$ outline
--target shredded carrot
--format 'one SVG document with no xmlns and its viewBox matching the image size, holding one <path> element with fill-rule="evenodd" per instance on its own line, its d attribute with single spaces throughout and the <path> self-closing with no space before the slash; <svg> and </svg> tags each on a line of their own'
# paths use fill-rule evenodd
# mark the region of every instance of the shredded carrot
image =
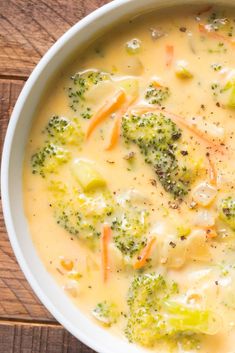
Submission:
<svg viewBox="0 0 235 353">
<path fill-rule="evenodd" d="M 214 162 L 211 160 L 213 159 L 211 159 L 209 154 L 207 154 L 207 157 L 209 165 L 209 176 L 210 184 L 214 186 L 217 186 L 217 173 Z"/>
<path fill-rule="evenodd" d="M 162 88 L 163 87 L 158 81 L 154 80 L 150 83 L 152 84 L 154 88 Z"/>
<path fill-rule="evenodd" d="M 177 124 L 178 124 L 185 128 L 191 132 L 199 139 L 204 143 L 205 143 L 210 146 L 215 150 L 221 153 L 222 154 L 224 154 L 224 149 L 222 145 L 217 143 L 208 137 L 207 134 L 202 131 L 197 129 L 197 127 L 190 123 L 186 121 L 186 119 L 174 113 L 164 110 L 160 107 L 140 106 L 136 106 L 134 109 L 143 113 L 147 113 L 153 111 L 158 111 L 167 116 L 173 121 Z"/>
<path fill-rule="evenodd" d="M 155 237 L 151 237 L 146 245 L 143 249 L 140 255 L 137 257 L 137 261 L 133 264 L 134 269 L 139 269 L 145 266 L 146 263 L 148 258 L 150 257 L 153 246 L 155 243 L 156 239 Z"/>
<path fill-rule="evenodd" d="M 220 34 L 214 31 L 209 31 L 211 30 L 207 29 L 206 25 L 199 23 L 198 26 L 199 32 L 200 32 L 209 36 L 212 38 L 217 39 L 221 41 L 226 42 L 231 45 L 235 45 L 235 40 L 234 38 L 230 38 Z"/>
<path fill-rule="evenodd" d="M 109 265 L 109 259 L 108 248 L 109 242 L 111 238 L 111 229 L 109 225 L 108 224 L 104 224 L 103 226 L 101 238 L 101 248 L 102 262 L 103 278 L 104 282 L 106 282 L 108 278 L 108 273 L 110 268 Z"/>
<path fill-rule="evenodd" d="M 90 122 L 87 132 L 86 137 L 88 138 L 97 126 L 99 124 L 103 121 L 112 113 L 119 108 L 126 98 L 125 92 L 123 90 L 119 90 L 119 91 L 115 93 L 111 100 L 105 103 L 93 117 Z"/>
<path fill-rule="evenodd" d="M 116 145 L 118 141 L 120 135 L 121 127 L 122 116 L 121 115 L 117 115 L 119 116 L 116 116 L 113 126 L 109 143 L 107 147 L 104 149 L 108 151 L 114 148 Z"/>
<path fill-rule="evenodd" d="M 198 16 L 202 16 L 201 15 L 206 13 L 210 11 L 213 7 L 212 5 L 209 5 L 205 7 L 200 10 L 197 14 Z"/>
<path fill-rule="evenodd" d="M 122 118 L 125 114 L 130 106 L 137 98 L 138 97 L 134 96 L 133 97 L 129 99 L 122 109 L 118 112 L 115 118 L 115 119 L 112 130 L 110 140 L 107 147 L 104 149 L 108 151 L 114 148 L 118 142 L 120 135 Z"/>
<path fill-rule="evenodd" d="M 218 235 L 215 229 L 213 228 L 215 227 L 210 227 L 205 229 L 206 231 L 206 237 L 209 239 L 213 239 L 217 237 Z"/>
<path fill-rule="evenodd" d="M 63 268 L 67 271 L 71 271 L 73 269 L 74 265 L 73 261 L 71 260 L 61 259 L 60 263 Z"/>
<path fill-rule="evenodd" d="M 197 293 L 193 293 L 189 295 L 187 299 L 188 303 L 189 302 L 193 301 L 198 302 L 202 300 L 202 295 L 201 295 Z"/>
<path fill-rule="evenodd" d="M 204 231 L 204 233 L 206 237 L 206 238 L 211 239 L 212 239 L 218 236 L 217 231 L 216 233 L 215 225 L 211 225 L 213 226 L 200 226 L 195 228 L 202 231 Z"/>
<path fill-rule="evenodd" d="M 167 45 L 166 48 L 166 66 L 170 67 L 172 65 L 174 53 L 174 47 L 171 45 Z"/>
</svg>

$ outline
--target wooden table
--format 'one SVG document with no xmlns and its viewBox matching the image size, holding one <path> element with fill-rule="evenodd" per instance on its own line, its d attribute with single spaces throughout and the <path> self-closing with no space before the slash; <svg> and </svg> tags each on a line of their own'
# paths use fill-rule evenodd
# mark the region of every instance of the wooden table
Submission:
<svg viewBox="0 0 235 353">
<path fill-rule="evenodd" d="M 16 100 L 29 75 L 39 60 L 53 43 L 70 27 L 87 14 L 111 0 L 0 0 L 0 153 L 10 115 Z M 0 353 L 92 353 L 92 351 L 78 341 L 57 323 L 51 315 L 39 301 L 31 289 L 17 263 L 12 251 L 5 228 L 0 204 Z"/>
</svg>

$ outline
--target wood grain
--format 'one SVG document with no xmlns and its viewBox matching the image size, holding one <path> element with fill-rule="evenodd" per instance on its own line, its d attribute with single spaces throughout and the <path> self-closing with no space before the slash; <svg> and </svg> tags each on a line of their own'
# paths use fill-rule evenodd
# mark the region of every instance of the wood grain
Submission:
<svg viewBox="0 0 235 353">
<path fill-rule="evenodd" d="M 77 340 L 59 325 L 26 324 L 22 323 L 7 322 L 3 323 L 0 323 L 0 353 L 92 353 L 93 351 L 88 348 Z"/>
<path fill-rule="evenodd" d="M 24 81 L 4 80 L 0 80 L 0 157 L 1 155 L 2 149 L 6 131 L 11 113 L 19 94 L 24 85 Z"/>
<path fill-rule="evenodd" d="M 3 143 L 10 115 L 16 100 L 27 78 L 36 64 L 52 44 L 70 27 L 86 15 L 111 0 L 0 0 L 0 154 L 1 156 Z M 16 261 L 7 236 L 0 203 L 0 353 L 95 353 L 78 341 L 57 323 L 45 307 L 41 304 L 25 279 Z"/>
<path fill-rule="evenodd" d="M 54 42 L 69 28 L 90 12 L 110 1 L 106 0 L 39 0 L 0 0 L 0 77 L 7 77 L 11 76 L 23 78 L 27 78 L 38 61 Z"/>
</svg>

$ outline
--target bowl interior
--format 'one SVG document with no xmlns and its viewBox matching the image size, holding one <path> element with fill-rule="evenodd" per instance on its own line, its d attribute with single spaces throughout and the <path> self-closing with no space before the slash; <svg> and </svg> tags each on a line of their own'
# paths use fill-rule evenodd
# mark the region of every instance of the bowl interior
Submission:
<svg viewBox="0 0 235 353">
<path fill-rule="evenodd" d="M 35 110 L 48 82 L 73 52 L 96 36 L 114 23 L 126 17 L 146 11 L 179 5 L 196 4 L 206 4 L 210 3 L 231 6 L 231 0 L 198 1 L 194 0 L 116 0 L 91 14 L 73 27 L 52 47 L 40 62 L 26 84 L 18 100 L 11 118 L 4 146 L 2 164 L 2 193 L 3 207 L 6 225 L 13 248 L 19 263 L 30 284 L 42 302 L 61 324 L 62 324 L 76 337 L 100 353 L 143 352 L 144 350 L 128 343 L 120 338 L 112 336 L 105 330 L 94 324 L 75 307 L 61 289 L 47 272 L 40 260 L 32 243 L 24 213 L 22 191 L 22 169 L 25 145 Z"/>
</svg>

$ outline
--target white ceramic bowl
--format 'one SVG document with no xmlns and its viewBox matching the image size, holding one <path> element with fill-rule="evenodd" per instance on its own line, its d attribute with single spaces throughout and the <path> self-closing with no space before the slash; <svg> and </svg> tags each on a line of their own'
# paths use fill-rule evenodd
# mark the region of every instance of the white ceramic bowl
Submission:
<svg viewBox="0 0 235 353">
<path fill-rule="evenodd" d="M 2 198 L 5 221 L 10 240 L 17 259 L 28 281 L 39 298 L 56 319 L 71 333 L 84 343 L 100 353 L 131 353 L 144 352 L 141 348 L 131 345 L 123 339 L 113 336 L 107 331 L 94 324 L 76 308 L 47 272 L 40 260 L 32 243 L 23 207 L 22 186 L 22 169 L 25 145 L 31 125 L 35 109 L 48 81 L 63 64 L 75 49 L 82 46 L 107 27 L 127 16 L 131 16 L 146 11 L 185 4 L 204 4 L 213 3 L 234 6 L 234 0 L 120 0 L 116 0 L 92 13 L 74 26 L 60 38 L 46 54 L 36 67 L 25 85 L 19 97 L 11 117 L 4 145 L 3 153 L 1 182 L 2 186 Z"/>
</svg>

